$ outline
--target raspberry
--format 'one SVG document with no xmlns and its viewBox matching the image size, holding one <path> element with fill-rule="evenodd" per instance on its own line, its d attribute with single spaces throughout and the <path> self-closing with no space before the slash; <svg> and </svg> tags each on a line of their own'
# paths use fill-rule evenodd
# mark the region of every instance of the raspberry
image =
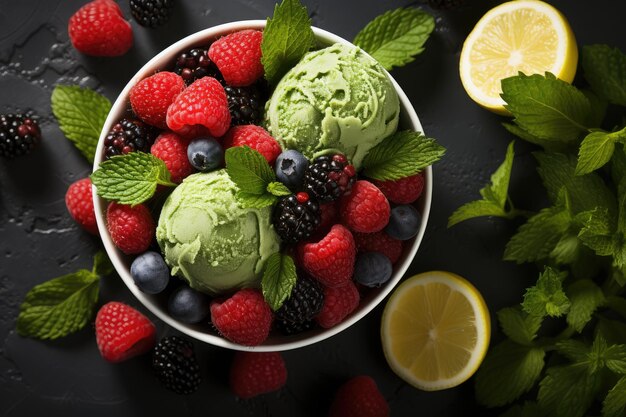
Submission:
<svg viewBox="0 0 626 417">
<path fill-rule="evenodd" d="M 390 201 L 396 204 L 410 204 L 416 201 L 421 196 L 425 182 L 423 172 L 415 175 L 403 178 L 393 181 L 386 181 L 372 180 L 373 184 L 379 188 L 387 198 Z"/>
<path fill-rule="evenodd" d="M 140 204 L 133 207 L 112 202 L 107 209 L 107 228 L 115 245 L 123 252 L 128 255 L 141 253 L 147 250 L 151 243 L 155 233 L 155 224 L 149 211 L 144 205 Z"/>
<path fill-rule="evenodd" d="M 222 302 L 214 301 L 211 305 L 211 319 L 213 324 L 219 332 L 227 339 L 235 343 L 251 346 L 259 345 L 268 337 L 272 322 L 273 317 L 272 312 L 269 306 L 265 301 L 260 291 L 255 289 L 242 289 L 236 293 L 230 298 Z"/>
<path fill-rule="evenodd" d="M 190 140 L 183 138 L 172 132 L 165 132 L 158 136 L 155 142 L 152 146 L 150 152 L 159 159 L 163 160 L 171 175 L 172 182 L 179 183 L 193 172 L 193 168 L 189 161 L 187 154 L 187 150 Z"/>
<path fill-rule="evenodd" d="M 334 224 L 338 223 L 338 208 L 336 202 L 330 202 L 320 205 L 321 215 L 321 220 L 316 233 L 326 233 Z"/>
<path fill-rule="evenodd" d="M 389 405 L 379 390 L 374 380 L 368 376 L 357 376 L 347 382 L 339 388 L 330 409 L 329 417 L 389 417 L 390 413 Z"/>
<path fill-rule="evenodd" d="M 120 302 L 109 302 L 101 307 L 97 314 L 95 322 L 96 339 L 98 347 L 103 358 L 110 362 L 119 362 L 144 353 L 151 349 L 155 343 L 155 327 L 149 319 L 133 308 Z"/>
<path fill-rule="evenodd" d="M 226 94 L 219 81 L 211 77 L 204 77 L 194 82 L 179 95 L 168 109 L 166 118 L 168 127 L 175 132 L 187 137 L 201 136 L 207 132 L 214 137 L 222 137 L 229 128 L 231 119 Z"/>
<path fill-rule="evenodd" d="M 185 84 L 182 78 L 178 75 L 171 72 L 163 71 L 155 74 L 138 82 L 130 91 L 130 101 L 133 111 L 142 121 L 153 126 L 163 129 L 167 128 L 166 119 L 167 110 L 174 100 L 185 88 Z"/>
<path fill-rule="evenodd" d="M 83 6 L 69 19 L 68 30 L 70 39 L 74 47 L 80 52 L 88 55 L 99 56 L 119 56 L 124 54 L 131 48 L 133 41 L 133 34 L 130 24 L 125 19 L 118 5 L 112 0 L 95 0 Z"/>
<path fill-rule="evenodd" d="M 66 192 L 65 199 L 66 205 L 69 212 L 72 217 L 80 226 L 91 234 L 98 235 L 98 230 L 96 222 L 92 192 L 92 184 L 89 178 L 85 178 L 72 183 Z"/>
<path fill-rule="evenodd" d="M 258 395 L 278 390 L 285 385 L 287 377 L 287 370 L 284 360 L 279 352 L 246 352 L 240 351 L 235 354 L 230 371 L 230 385 L 231 389 L 235 395 L 243 399 L 248 399 Z"/>
<path fill-rule="evenodd" d="M 352 230 L 357 232 L 372 233 L 382 230 L 388 223 L 391 209 L 388 201 L 382 192 L 370 182 L 363 180 L 359 180 L 354 185 L 350 194 L 343 197 L 340 202 L 340 211 L 342 222 Z"/>
<path fill-rule="evenodd" d="M 165 387 L 179 394 L 191 394 L 197 390 L 201 382 L 200 367 L 196 359 L 193 344 L 189 340 L 175 336 L 170 336 L 162 339 L 155 347 L 152 356 L 152 368 L 158 378 Z"/>
<path fill-rule="evenodd" d="M 324 300 L 322 308 L 316 319 L 319 325 L 324 328 L 329 328 L 333 327 L 344 320 L 347 316 L 355 310 L 359 303 L 360 297 L 359 292 L 353 281 L 350 280 L 341 286 L 337 287 L 328 287 L 324 288 Z"/>
<path fill-rule="evenodd" d="M 354 239 L 350 231 L 342 225 L 334 225 L 328 233 L 319 242 L 313 243 L 302 242 L 298 247 L 298 256 L 303 267 L 309 274 L 326 286 L 339 286 L 350 280 L 352 276 L 354 267 L 356 252 Z"/>
<path fill-rule="evenodd" d="M 227 84 L 237 87 L 250 85 L 263 76 L 264 70 L 261 61 L 261 44 L 263 36 L 262 32 L 255 30 L 243 30 L 223 37 L 214 42 L 209 49 L 209 57 L 217 66 L 224 78 Z"/>
<path fill-rule="evenodd" d="M 402 241 L 393 238 L 383 231 L 372 233 L 353 233 L 357 249 L 360 252 L 379 252 L 388 257 L 393 265 L 395 264 L 401 256 L 403 248 Z"/>
<path fill-rule="evenodd" d="M 262 154 L 271 166 L 273 167 L 277 157 L 282 151 L 278 143 L 263 127 L 254 125 L 245 125 L 241 126 L 234 126 L 227 132 L 223 139 L 224 150 L 234 146 L 248 146 Z"/>
<path fill-rule="evenodd" d="M 0 157 L 4 157 L 8 159 L 27 154 L 33 150 L 39 143 L 41 139 L 41 132 L 35 118 L 19 113 L 17 114 L 7 114 L 0 115 Z"/>
</svg>

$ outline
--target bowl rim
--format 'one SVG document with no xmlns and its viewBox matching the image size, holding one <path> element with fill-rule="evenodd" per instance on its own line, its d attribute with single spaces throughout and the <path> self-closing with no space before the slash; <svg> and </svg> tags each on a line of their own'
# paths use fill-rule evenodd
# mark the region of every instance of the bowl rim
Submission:
<svg viewBox="0 0 626 417">
<path fill-rule="evenodd" d="M 106 201 L 98 196 L 93 185 L 93 198 L 97 224 L 103 245 L 117 272 L 133 295 L 153 314 L 168 325 L 197 340 L 216 346 L 234 350 L 263 352 L 292 350 L 314 344 L 336 335 L 359 321 L 369 313 L 387 297 L 403 277 L 415 257 L 424 235 L 428 221 L 432 202 L 432 167 L 425 168 L 425 185 L 421 198 L 421 213 L 422 219 L 419 230 L 410 248 L 405 248 L 404 257 L 396 264 L 391 278 L 378 292 L 366 302 L 361 302 L 358 308 L 340 323 L 330 329 L 323 329 L 305 337 L 285 336 L 285 342 L 267 342 L 257 346 L 246 346 L 231 342 L 221 336 L 207 333 L 198 330 L 191 325 L 177 321 L 150 296 L 140 291 L 134 282 L 123 260 L 126 255 L 116 248 L 107 230 L 105 221 Z M 216 25 L 191 34 L 170 45 L 147 62 L 128 82 L 113 104 L 106 119 L 98 141 L 93 167 L 93 171 L 97 170 L 102 160 L 104 151 L 104 139 L 114 123 L 128 108 L 128 98 L 130 90 L 138 81 L 154 73 L 156 69 L 164 67 L 164 62 L 171 62 L 178 52 L 219 36 L 245 29 L 255 29 L 262 30 L 266 24 L 266 20 L 243 20 Z M 408 127 L 415 131 L 424 132 L 419 119 L 410 101 L 400 86 L 390 74 L 386 72 L 398 94 L 402 109 L 406 114 Z M 351 42 L 337 35 L 320 28 L 312 27 L 316 39 L 325 43 L 339 43 L 354 46 Z"/>
</svg>

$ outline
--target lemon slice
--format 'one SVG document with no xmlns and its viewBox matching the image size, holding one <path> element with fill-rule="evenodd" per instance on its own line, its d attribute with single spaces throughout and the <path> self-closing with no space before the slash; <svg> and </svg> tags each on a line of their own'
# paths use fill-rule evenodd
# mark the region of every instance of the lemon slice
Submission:
<svg viewBox="0 0 626 417">
<path fill-rule="evenodd" d="M 394 291 L 385 308 L 382 319 L 381 336 L 384 354 L 392 370 L 408 383 L 422 390 L 433 391 L 457 386 L 473 375 L 485 356 L 490 341 L 490 321 L 488 309 L 480 293 L 464 278 L 448 272 L 432 271 L 413 276 L 404 282 Z"/>
<path fill-rule="evenodd" d="M 521 71 L 527 75 L 549 71 L 562 80 L 571 83 L 575 75 L 578 57 L 578 52 L 575 37 L 565 17 L 551 5 L 538 0 L 518 0 L 504 3 L 490 10 L 481 18 L 465 41 L 460 57 L 460 75 L 463 86 L 471 98 L 483 107 L 500 114 L 509 114 L 504 108 L 504 101 L 500 98 L 501 90 L 500 80 L 516 75 Z"/>
</svg>

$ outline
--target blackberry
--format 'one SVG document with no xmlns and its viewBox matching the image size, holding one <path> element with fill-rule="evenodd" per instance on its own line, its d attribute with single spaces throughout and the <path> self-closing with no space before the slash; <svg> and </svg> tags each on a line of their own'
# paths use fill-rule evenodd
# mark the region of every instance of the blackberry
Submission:
<svg viewBox="0 0 626 417">
<path fill-rule="evenodd" d="M 152 144 L 156 136 L 156 131 L 151 127 L 138 120 L 125 118 L 116 123 L 106 137 L 104 142 L 106 159 L 119 155 L 125 154 L 136 151 L 149 152 Z"/>
<path fill-rule="evenodd" d="M 286 335 L 292 335 L 301 333 L 312 329 L 317 326 L 316 321 L 312 320 L 304 322 L 293 322 L 277 320 L 276 319 L 275 324 L 276 328 L 282 333 Z"/>
<path fill-rule="evenodd" d="M 467 0 L 428 0 L 428 2 L 429 6 L 435 9 L 439 9 L 446 10 L 457 8 L 465 4 Z"/>
<path fill-rule="evenodd" d="M 314 327 L 313 319 L 320 311 L 322 307 L 324 298 L 322 289 L 317 282 L 305 276 L 300 276 L 297 280 L 288 299 L 283 304 L 276 312 L 276 326 L 282 332 L 286 334 L 293 334 L 308 330 Z"/>
<path fill-rule="evenodd" d="M 264 104 L 267 99 L 262 82 L 245 87 L 240 87 L 224 86 L 228 100 L 231 117 L 231 125 L 235 125 L 260 124 L 261 120 L 263 116 Z"/>
<path fill-rule="evenodd" d="M 8 114 L 4 115 L 0 115 L 0 156 L 9 159 L 27 154 L 33 150 L 37 146 L 41 139 L 41 131 L 36 121 L 32 118 L 23 114 Z"/>
<path fill-rule="evenodd" d="M 304 176 L 303 184 L 305 191 L 316 198 L 321 202 L 326 202 L 336 200 L 349 191 L 356 180 L 356 172 L 354 166 L 350 165 L 344 155 L 339 154 L 333 155 L 326 155 L 316 158 L 309 166 Z"/>
<path fill-rule="evenodd" d="M 177 58 L 175 64 L 174 72 L 182 77 L 186 84 L 188 85 L 196 80 L 206 76 L 210 76 L 217 79 L 222 83 L 224 82 L 220 72 L 217 67 L 208 56 L 208 47 L 206 48 L 194 48 L 180 54 Z"/>
<path fill-rule="evenodd" d="M 162 339 L 154 348 L 152 358 L 152 367 L 158 378 L 165 387 L 179 394 L 190 394 L 196 391 L 201 382 L 200 369 L 195 356 L 193 344 L 189 340 L 175 336 L 170 336 Z"/>
<path fill-rule="evenodd" d="M 316 230 L 320 223 L 321 219 L 321 211 L 319 205 L 314 201 L 310 199 L 307 193 L 301 192 L 296 195 L 291 195 L 283 198 L 275 205 L 273 213 L 273 223 L 277 233 L 285 243 L 296 243 L 309 237 Z"/>
<path fill-rule="evenodd" d="M 165 24 L 169 19 L 172 13 L 174 4 L 174 0 L 130 0 L 129 4 L 132 15 L 134 18 L 141 26 L 153 28 Z"/>
</svg>

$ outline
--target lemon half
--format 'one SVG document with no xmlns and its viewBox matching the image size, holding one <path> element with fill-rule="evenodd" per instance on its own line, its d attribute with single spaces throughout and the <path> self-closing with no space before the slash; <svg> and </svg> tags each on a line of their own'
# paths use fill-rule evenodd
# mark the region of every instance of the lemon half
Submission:
<svg viewBox="0 0 626 417">
<path fill-rule="evenodd" d="M 564 81 L 571 83 L 575 76 L 578 58 L 578 51 L 574 35 L 565 17 L 551 5 L 539 0 L 518 0 L 504 3 L 490 10 L 481 18 L 465 41 L 460 58 L 460 75 L 462 83 L 469 96 L 483 107 L 500 114 L 509 114 L 504 108 L 505 103 L 500 96 L 502 79 L 516 75 L 521 71 L 527 75 L 534 74 L 544 74 L 547 70 Z"/>
<path fill-rule="evenodd" d="M 385 356 L 392 370 L 408 383 L 420 389 L 430 391 L 445 389 L 461 384 L 475 373 L 485 356 L 490 341 L 490 319 L 487 307 L 482 297 L 475 287 L 462 277 L 448 272 L 432 271 L 413 276 L 404 282 L 394 291 L 387 304 L 383 313 L 381 329 L 382 344 Z"/>
</svg>

